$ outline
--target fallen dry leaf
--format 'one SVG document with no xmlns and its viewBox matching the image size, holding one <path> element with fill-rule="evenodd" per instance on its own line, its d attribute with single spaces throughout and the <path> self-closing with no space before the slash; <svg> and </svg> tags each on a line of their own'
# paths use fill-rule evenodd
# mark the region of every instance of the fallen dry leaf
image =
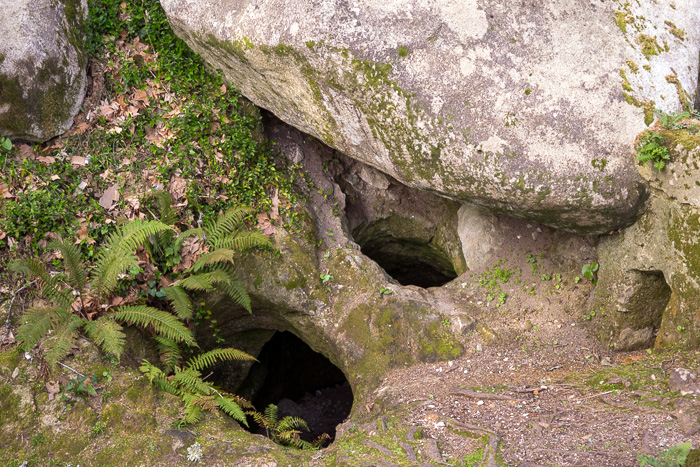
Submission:
<svg viewBox="0 0 700 467">
<path fill-rule="evenodd" d="M 0 338 L 0 345 L 13 345 L 16 341 L 14 337 L 13 333 L 10 329 L 6 332 L 8 333 L 1 337 Z"/>
<path fill-rule="evenodd" d="M 77 234 L 78 234 L 75 244 L 79 244 L 82 240 L 86 240 L 86 243 L 90 244 L 94 244 L 95 240 L 89 237 L 88 234 L 88 226 L 86 222 L 79 227 Z"/>
<path fill-rule="evenodd" d="M 11 199 L 15 198 L 15 196 L 5 184 L 0 184 L 0 195 L 5 199 Z"/>
<path fill-rule="evenodd" d="M 135 101 L 139 101 L 143 104 L 146 104 L 149 100 L 148 94 L 146 90 L 142 90 L 140 89 L 135 91 L 132 99 Z"/>
<path fill-rule="evenodd" d="M 174 200 L 176 201 L 184 197 L 186 190 L 187 186 L 187 182 L 181 177 L 173 176 L 171 179 L 170 184 L 169 191 Z"/>
<path fill-rule="evenodd" d="M 115 202 L 119 200 L 119 193 L 117 185 L 113 185 L 107 189 L 100 198 L 99 203 L 103 208 L 108 210 L 112 208 Z"/>
<path fill-rule="evenodd" d="M 36 155 L 29 144 L 21 144 L 19 147 L 20 151 L 20 155 L 25 159 L 34 159 Z"/>
<path fill-rule="evenodd" d="M 48 400 L 51 401 L 55 398 L 55 394 L 60 392 L 60 386 L 59 382 L 55 381 L 49 381 L 44 384 L 48 393 Z"/>
<path fill-rule="evenodd" d="M 279 206 L 280 202 L 279 197 L 279 191 L 276 187 L 275 190 L 271 198 L 272 205 L 271 212 L 271 216 L 272 220 L 277 221 L 279 218 Z"/>
<path fill-rule="evenodd" d="M 50 156 L 40 156 L 35 159 L 39 162 L 47 164 L 51 164 L 55 162 L 55 158 L 54 158 Z"/>
<path fill-rule="evenodd" d="M 257 215 L 258 219 L 258 225 L 262 231 L 265 236 L 270 236 L 276 232 L 276 228 L 271 222 L 267 214 L 263 213 L 260 213 Z"/>
<path fill-rule="evenodd" d="M 71 164 L 78 166 L 81 166 L 86 164 L 86 158 L 82 156 L 72 156 L 71 159 Z"/>
<path fill-rule="evenodd" d="M 79 124 L 74 128 L 73 133 L 79 135 L 85 132 L 90 126 L 87 122 L 83 122 Z"/>
<path fill-rule="evenodd" d="M 113 120 L 117 115 L 118 108 L 119 108 L 117 103 L 109 103 L 103 102 L 103 104 L 98 107 L 100 111 L 101 115 L 102 115 L 109 121 Z"/>
</svg>

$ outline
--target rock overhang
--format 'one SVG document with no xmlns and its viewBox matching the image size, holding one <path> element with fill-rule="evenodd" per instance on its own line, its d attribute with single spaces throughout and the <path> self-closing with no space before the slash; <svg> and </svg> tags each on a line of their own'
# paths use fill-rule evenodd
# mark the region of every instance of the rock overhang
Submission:
<svg viewBox="0 0 700 467">
<path fill-rule="evenodd" d="M 647 183 L 638 175 L 633 145 L 636 135 L 645 129 L 652 109 L 679 110 L 684 91 L 689 97 L 697 83 L 697 58 L 686 67 L 672 66 L 689 58 L 700 39 L 698 16 L 689 5 L 652 9 L 646 4 L 633 7 L 607 2 L 573 6 L 563 0 L 540 7 L 492 1 L 449 2 L 444 0 L 323 2 L 215 1 L 193 3 L 182 0 L 161 1 L 176 32 L 256 104 L 350 156 L 382 170 L 410 186 L 435 191 L 444 196 L 573 231 L 598 234 L 632 224 L 647 198 Z M 655 55 L 649 55 L 640 36 L 646 34 L 660 44 Z"/>
</svg>

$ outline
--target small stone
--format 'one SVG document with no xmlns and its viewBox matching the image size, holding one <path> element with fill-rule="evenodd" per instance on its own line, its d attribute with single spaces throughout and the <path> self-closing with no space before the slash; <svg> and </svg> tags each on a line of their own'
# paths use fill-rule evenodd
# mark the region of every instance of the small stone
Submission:
<svg viewBox="0 0 700 467">
<path fill-rule="evenodd" d="M 700 395 L 700 381 L 699 381 L 696 373 L 684 368 L 676 368 L 671 373 L 669 377 L 669 386 L 671 390 L 679 391 L 682 396 L 693 395 Z"/>
<path fill-rule="evenodd" d="M 16 366 L 11 375 L 11 379 L 16 379 L 19 374 L 19 368 L 17 367 Z"/>
<path fill-rule="evenodd" d="M 477 405 L 483 405 L 484 403 L 484 401 L 483 400 L 479 400 L 477 403 Z"/>
</svg>

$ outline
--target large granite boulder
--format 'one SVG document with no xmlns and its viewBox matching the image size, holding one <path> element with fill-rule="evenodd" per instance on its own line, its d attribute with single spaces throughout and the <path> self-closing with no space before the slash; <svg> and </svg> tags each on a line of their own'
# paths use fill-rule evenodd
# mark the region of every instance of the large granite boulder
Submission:
<svg viewBox="0 0 700 467">
<path fill-rule="evenodd" d="M 0 112 L 0 135 L 31 141 L 44 141 L 60 134 L 70 128 L 84 98 L 86 85 L 86 56 L 83 40 L 84 25 L 87 14 L 87 0 L 9 0 L 4 2 L 0 22 Z"/>
<path fill-rule="evenodd" d="M 605 232 L 632 224 L 646 197 L 646 183 L 638 176 L 633 146 L 634 137 L 652 121 L 654 108 L 674 112 L 691 97 L 697 87 L 700 0 L 658 4 L 650 0 L 638 2 L 509 2 L 502 0 L 429 0 L 391 1 L 363 0 L 295 1 L 267 0 L 161 0 L 174 31 L 258 105 L 348 155 L 380 169 L 409 186 L 434 191 L 448 197 L 578 232 Z"/>
</svg>

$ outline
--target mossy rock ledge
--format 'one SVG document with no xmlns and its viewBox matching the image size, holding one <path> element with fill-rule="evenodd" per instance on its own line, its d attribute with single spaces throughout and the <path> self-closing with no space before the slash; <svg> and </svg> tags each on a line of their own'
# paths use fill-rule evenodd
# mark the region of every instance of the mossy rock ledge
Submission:
<svg viewBox="0 0 700 467">
<path fill-rule="evenodd" d="M 435 191 L 450 198 L 578 233 L 604 233 L 632 224 L 647 197 L 647 184 L 636 172 L 632 142 L 653 118 L 653 110 L 678 111 L 697 87 L 697 44 L 700 38 L 695 1 L 661 5 L 652 1 L 587 3 L 571 15 L 563 4 L 512 3 L 499 0 L 456 2 L 441 0 L 435 2 L 329 1 L 320 6 L 309 0 L 287 2 L 280 0 L 242 2 L 167 0 L 161 2 L 174 31 L 257 105 L 271 111 L 282 120 L 351 157 L 372 165 L 411 187 Z"/>
<path fill-rule="evenodd" d="M 640 167 L 640 173 L 654 187 L 647 211 L 636 224 L 614 235 L 603 236 L 598 248 L 600 263 L 599 279 L 591 309 L 597 311 L 591 327 L 599 338 L 619 350 L 631 350 L 636 348 L 676 346 L 682 348 L 697 348 L 700 344 L 700 206 L 700 174 L 697 167 L 700 162 L 700 138 L 694 131 L 657 129 L 671 153 L 671 161 L 661 173 L 650 167 Z"/>
<path fill-rule="evenodd" d="M 354 174 L 357 170 L 366 178 L 384 176 L 364 164 L 358 169 L 351 160 L 346 160 L 318 142 L 283 124 L 270 124 L 273 139 L 284 154 L 301 152 L 305 155 L 303 164 L 314 186 L 306 195 L 309 201 L 296 207 L 295 221 L 285 227 L 280 224 L 271 238 L 277 253 L 259 252 L 242 255 L 236 259 L 237 269 L 253 300 L 253 314 L 235 307 L 226 299 L 212 300 L 212 311 L 221 337 L 255 356 L 275 331 L 290 331 L 327 358 L 345 374 L 353 389 L 355 400 L 363 400 L 389 370 L 419 363 L 452 360 L 463 353 L 459 329 L 455 332 L 441 323 L 447 316 L 455 323 L 473 323 L 473 305 L 468 302 L 469 297 L 452 294 L 442 288 L 426 288 L 399 285 L 375 262 L 362 252 L 350 230 L 382 239 L 396 235 L 418 242 L 433 233 L 434 241 L 425 245 L 423 262 L 431 262 L 434 252 L 440 251 L 447 266 L 462 274 L 465 269 L 461 249 L 444 247 L 443 237 L 458 244 L 456 210 L 453 202 L 425 193 L 434 214 L 415 215 L 412 223 L 405 206 L 390 213 L 381 194 L 387 191 L 362 184 Z M 350 209 L 350 198 L 333 179 L 334 170 L 366 192 L 365 201 L 352 206 L 356 218 L 348 220 L 345 215 Z M 359 223 L 357 215 L 379 219 L 373 222 Z M 405 201 L 419 192 L 411 194 L 397 189 Z M 228 375 L 234 379 L 245 375 Z"/>
<path fill-rule="evenodd" d="M 16 139 L 39 142 L 45 141 L 66 131 L 72 126 L 74 117 L 81 107 L 86 88 L 86 56 L 83 33 L 87 12 L 87 0 L 11 0 L 3 3 L 3 14 L 0 20 L 0 119 L 0 135 Z"/>
</svg>

